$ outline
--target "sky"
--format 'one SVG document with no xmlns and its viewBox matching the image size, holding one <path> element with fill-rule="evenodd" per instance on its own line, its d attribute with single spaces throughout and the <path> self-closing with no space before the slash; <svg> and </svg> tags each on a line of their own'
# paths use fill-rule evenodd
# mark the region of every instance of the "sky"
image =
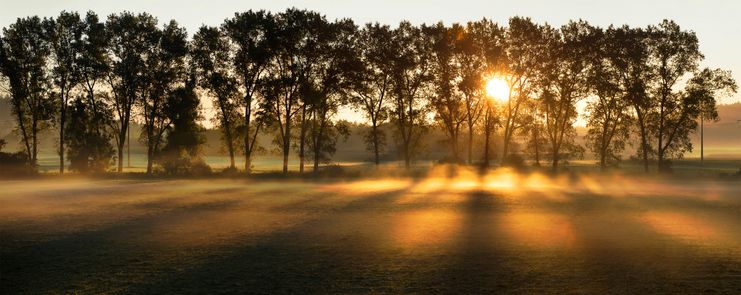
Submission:
<svg viewBox="0 0 741 295">
<path fill-rule="evenodd" d="M 147 12 L 157 17 L 161 23 L 174 18 L 192 34 L 202 25 L 217 26 L 238 11 L 263 9 L 278 12 L 290 7 L 309 9 L 325 14 L 328 19 L 351 18 L 357 23 L 376 22 L 395 25 L 402 20 L 408 20 L 416 24 L 442 21 L 447 24 L 477 20 L 486 17 L 504 25 L 511 16 L 530 16 L 534 21 L 559 26 L 571 20 L 582 19 L 599 26 L 617 25 L 644 26 L 658 23 L 665 19 L 673 19 L 684 29 L 695 31 L 700 41 L 700 48 L 706 57 L 701 66 L 731 70 L 735 79 L 741 84 L 741 56 L 738 51 L 741 46 L 741 0 L 661 0 L 657 1 L 643 0 L 614 0 L 610 1 L 570 0 L 553 1 L 539 0 L 480 1 L 452 0 L 443 1 L 437 0 L 379 0 L 371 1 L 309 0 L 297 1 L 275 0 L 246 0 L 238 1 L 216 0 L 65 0 L 0 0 L 0 26 L 6 27 L 17 18 L 32 15 L 53 17 L 63 10 L 84 12 L 91 9 L 102 16 L 126 10 L 134 12 Z M 741 93 L 720 100 L 721 104 L 741 102 Z M 342 110 L 340 118 L 353 119 L 359 117 L 348 110 Z"/>
</svg>

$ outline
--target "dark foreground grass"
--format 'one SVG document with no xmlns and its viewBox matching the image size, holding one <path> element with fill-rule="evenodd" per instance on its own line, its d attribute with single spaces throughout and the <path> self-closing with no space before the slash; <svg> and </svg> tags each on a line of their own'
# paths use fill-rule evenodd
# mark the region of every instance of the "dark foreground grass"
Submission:
<svg viewBox="0 0 741 295">
<path fill-rule="evenodd" d="M 741 187 L 737 181 L 644 179 L 611 175 L 559 177 L 498 171 L 483 175 L 467 170 L 432 169 L 426 177 L 331 180 L 280 179 L 120 180 L 21 180 L 0 182 L 0 294 L 79 293 L 199 293 L 564 293 L 617 294 L 684 293 L 741 294 Z"/>
</svg>

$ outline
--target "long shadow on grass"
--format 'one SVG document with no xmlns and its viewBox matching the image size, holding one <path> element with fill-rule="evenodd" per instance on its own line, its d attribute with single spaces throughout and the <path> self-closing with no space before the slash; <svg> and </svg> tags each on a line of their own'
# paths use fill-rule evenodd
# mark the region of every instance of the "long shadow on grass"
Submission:
<svg viewBox="0 0 741 295">
<path fill-rule="evenodd" d="M 378 273 L 383 262 L 377 254 L 377 245 L 367 244 L 352 229 L 362 230 L 363 222 L 353 223 L 359 221 L 354 214 L 367 208 L 374 208 L 380 211 L 393 203 L 405 190 L 397 190 L 369 196 L 365 196 L 322 214 L 308 221 L 279 232 L 275 232 L 257 239 L 257 242 L 231 246 L 223 252 L 197 265 L 185 265 L 183 271 L 170 273 L 129 287 L 125 293 L 209 293 L 215 290 L 226 293 L 302 293 L 335 293 L 385 291 L 376 287 L 385 285 L 389 292 L 388 282 L 379 282 L 389 279 Z M 352 223 L 351 229 L 343 234 L 336 234 L 332 228 L 340 223 Z M 295 206 L 289 205 L 285 210 L 295 210 Z"/>
<path fill-rule="evenodd" d="M 44 241 L 25 241 L 6 236 L 7 240 L 1 243 L 0 254 L 0 294 L 34 294 L 50 292 L 59 293 L 74 291 L 96 293 L 123 281 L 131 280 L 147 275 L 146 271 L 153 263 L 164 263 L 156 257 L 155 252 L 142 247 L 138 240 L 120 240 L 120 236 L 132 236 L 130 232 L 148 228 L 164 219 L 196 214 L 202 212 L 224 210 L 235 206 L 240 202 L 218 200 L 207 202 L 177 207 L 95 230 L 78 232 Z M 76 282 L 91 280 L 105 282 L 108 286 L 91 286 Z"/>
</svg>

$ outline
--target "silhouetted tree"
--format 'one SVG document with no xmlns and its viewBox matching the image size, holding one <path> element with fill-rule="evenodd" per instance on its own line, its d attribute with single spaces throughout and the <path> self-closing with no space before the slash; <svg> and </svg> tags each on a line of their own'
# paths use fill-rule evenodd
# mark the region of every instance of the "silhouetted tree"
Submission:
<svg viewBox="0 0 741 295">
<path fill-rule="evenodd" d="M 589 86 L 594 99 L 587 102 L 586 111 L 588 115 L 586 119 L 588 130 L 586 136 L 588 148 L 598 157 L 600 169 L 604 170 L 609 166 L 617 163 L 629 140 L 631 128 L 634 123 L 629 101 L 625 99 L 625 91 L 621 87 L 621 74 L 610 62 L 616 59 L 609 57 L 621 53 L 616 46 L 610 46 L 612 41 L 607 35 L 600 33 L 601 37 L 593 46 L 594 53 L 589 54 L 591 64 L 589 74 Z"/>
<path fill-rule="evenodd" d="M 237 74 L 243 96 L 241 104 L 244 109 L 243 118 L 244 130 L 243 139 L 244 137 L 245 170 L 248 175 L 251 170 L 253 153 L 256 147 L 257 136 L 261 129 L 264 120 L 259 118 L 261 114 L 259 96 L 259 90 L 275 53 L 275 47 L 278 41 L 276 37 L 276 23 L 273 15 L 264 11 L 250 11 L 242 13 L 235 13 L 234 17 L 226 20 L 222 28 L 230 43 L 230 48 L 233 52 L 231 57 L 234 69 Z"/>
<path fill-rule="evenodd" d="M 240 96 L 237 79 L 231 70 L 231 65 L 228 57 L 229 51 L 225 38 L 217 28 L 202 26 L 193 38 L 192 47 L 192 58 L 197 70 L 198 84 L 213 96 L 213 104 L 217 110 L 215 119 L 222 132 L 222 137 L 230 158 L 230 169 L 236 169 L 234 159 L 237 137 L 236 130 L 240 116 L 237 110 Z"/>
<path fill-rule="evenodd" d="M 145 142 L 147 147 L 147 174 L 151 174 L 155 157 L 164 139 L 164 134 L 172 123 L 171 117 L 166 114 L 167 99 L 172 97 L 172 91 L 183 86 L 185 70 L 185 59 L 188 53 L 187 34 L 184 28 L 179 27 L 174 20 L 166 24 L 162 30 L 157 30 L 153 36 L 152 47 L 148 49 L 148 58 L 145 62 L 146 69 L 143 94 L 138 103 L 141 107 L 144 124 L 142 131 L 142 138 Z"/>
<path fill-rule="evenodd" d="M 560 160 L 580 151 L 576 146 L 574 140 L 576 135 L 574 124 L 578 116 L 576 105 L 578 101 L 587 97 L 589 89 L 588 79 L 590 62 L 589 56 L 598 40 L 599 35 L 595 32 L 595 28 L 583 21 L 575 22 L 571 21 L 559 30 L 554 30 L 547 26 L 543 28 L 544 37 L 547 49 L 544 67 L 541 72 L 539 84 L 542 92 L 540 103 L 543 113 L 545 127 L 544 131 L 549 144 L 549 152 L 552 162 L 552 169 L 556 172 Z"/>
<path fill-rule="evenodd" d="M 364 139 L 368 149 L 374 153 L 374 161 L 376 165 L 380 164 L 380 154 L 384 149 L 386 142 L 386 135 L 380 127 L 388 118 L 388 101 L 392 91 L 392 80 L 393 76 L 391 64 L 393 60 L 392 31 L 388 25 L 372 24 L 368 23 L 358 33 L 354 56 L 356 58 L 347 66 L 351 67 L 348 72 L 350 97 L 355 108 L 359 109 L 370 122 L 370 130 L 365 134 Z"/>
<path fill-rule="evenodd" d="M 56 19 L 49 19 L 44 22 L 51 48 L 51 57 L 52 67 L 51 71 L 52 79 L 55 87 L 54 94 L 56 98 L 56 115 L 58 120 L 59 138 L 58 146 L 59 164 L 59 170 L 60 174 L 64 174 L 65 161 L 64 157 L 65 149 L 64 145 L 67 114 L 67 108 L 74 89 L 81 83 L 81 79 L 80 62 L 85 28 L 85 24 L 80 18 L 79 14 L 75 12 L 67 12 L 63 11 Z"/>
<path fill-rule="evenodd" d="M 504 108 L 504 121 L 502 162 L 504 163 L 508 160 L 510 143 L 518 130 L 522 128 L 525 122 L 521 111 L 524 103 L 532 97 L 534 89 L 535 80 L 545 57 L 543 39 L 543 28 L 533 22 L 528 18 L 515 17 L 510 19 L 506 34 L 506 44 L 505 48 L 506 60 L 503 64 L 502 74 L 509 87 L 509 93 Z"/>
<path fill-rule="evenodd" d="M 417 150 L 420 146 L 420 139 L 427 125 L 426 118 L 429 106 L 425 91 L 432 79 L 431 66 L 432 43 L 428 37 L 422 33 L 421 29 L 404 20 L 394 32 L 393 37 L 393 48 L 397 53 L 392 62 L 394 88 L 394 98 L 391 102 L 392 106 L 392 121 L 396 126 L 396 139 L 405 162 L 405 167 L 409 168 Z"/>
<path fill-rule="evenodd" d="M 648 121 L 648 113 L 653 104 L 648 93 L 648 84 L 653 78 L 654 74 L 649 63 L 650 55 L 647 43 L 647 35 L 645 30 L 626 26 L 616 27 L 611 26 L 606 32 L 609 42 L 606 42 L 607 50 L 616 54 L 607 54 L 607 62 L 619 75 L 619 87 L 622 91 L 622 99 L 630 104 L 633 110 L 633 114 L 638 125 L 640 144 L 638 151 L 643 161 L 644 171 L 648 172 L 650 157 L 652 153 Z"/>
<path fill-rule="evenodd" d="M 78 95 L 72 102 L 70 109 L 69 119 L 64 127 L 67 135 L 65 141 L 67 148 L 66 152 L 70 162 L 70 169 L 83 173 L 100 172 L 106 171 L 111 164 L 111 160 L 114 154 L 114 149 L 111 143 L 112 137 L 110 133 L 103 133 L 99 132 L 99 126 L 109 124 L 112 116 L 109 108 L 94 108 L 84 99 Z"/>
<path fill-rule="evenodd" d="M 313 74 L 310 80 L 310 91 L 309 96 L 304 98 L 305 104 L 307 104 L 311 120 L 309 138 L 310 149 L 313 154 L 313 172 L 318 172 L 320 162 L 327 162 L 329 158 L 335 151 L 335 145 L 340 135 L 348 136 L 348 128 L 343 124 L 335 123 L 331 120 L 337 112 L 340 105 L 347 103 L 347 90 L 351 82 L 348 74 L 352 65 L 351 57 L 353 53 L 352 47 L 355 42 L 357 28 L 351 20 L 343 19 L 328 24 L 322 29 L 320 42 L 317 48 L 319 55 L 314 66 Z"/>
<path fill-rule="evenodd" d="M 659 167 L 660 171 L 667 171 L 670 167 L 667 156 L 681 158 L 684 152 L 693 150 L 690 136 L 698 127 L 698 120 L 701 116 L 712 120 L 717 118 L 716 103 L 716 97 L 720 95 L 729 95 L 736 92 L 737 86 L 729 72 L 718 69 L 712 70 L 706 68 L 694 74 L 687 83 L 682 91 L 672 94 L 670 100 L 665 100 L 661 105 L 663 111 L 659 120 L 661 128 L 655 131 L 664 137 L 659 139 L 658 152 L 661 163 Z"/>
<path fill-rule="evenodd" d="M 465 123 L 468 129 L 467 136 L 467 163 L 472 165 L 472 155 L 474 132 L 476 125 L 484 112 L 489 101 L 485 92 L 485 78 L 491 76 L 493 72 L 498 72 L 503 61 L 504 47 L 504 30 L 495 23 L 486 18 L 476 22 L 469 22 L 466 27 L 454 25 L 452 29 L 455 35 L 455 59 L 459 66 L 460 76 L 457 87 L 463 96 L 463 103 L 465 118 Z M 493 123 L 485 126 L 494 127 Z M 492 129 L 484 128 L 490 132 Z"/>
<path fill-rule="evenodd" d="M 20 133 L 22 143 L 26 150 L 26 154 L 29 158 L 28 162 L 31 169 L 35 169 L 37 163 L 39 132 L 46 128 L 53 112 L 53 101 L 50 91 L 51 86 L 48 78 L 47 63 L 51 50 L 44 25 L 38 16 L 24 18 L 20 18 L 8 27 L 3 29 L 3 34 L 0 49 L 0 70 L 8 81 L 12 110 L 18 125 L 16 130 Z"/>
<path fill-rule="evenodd" d="M 270 75 L 266 82 L 264 109 L 271 116 L 271 120 L 276 126 L 278 133 L 276 141 L 282 152 L 283 158 L 283 172 L 288 173 L 288 158 L 291 146 L 292 125 L 298 123 L 299 131 L 299 155 L 301 168 L 303 161 L 305 139 L 308 121 L 306 103 L 301 95 L 301 90 L 307 85 L 318 57 L 319 33 L 326 23 L 324 17 L 314 12 L 295 9 L 289 9 L 284 12 L 276 15 L 277 28 L 275 54 L 270 70 Z M 299 113 L 299 119 L 294 117 Z"/>
<path fill-rule="evenodd" d="M 86 105 L 91 109 L 93 113 L 108 112 L 110 98 L 109 90 L 104 87 L 100 88 L 100 83 L 105 81 L 111 69 L 111 58 L 108 54 L 107 49 L 109 37 L 106 30 L 105 26 L 94 12 L 88 12 L 85 17 L 84 21 L 83 32 L 84 36 L 81 40 L 79 56 L 77 63 L 81 81 L 80 82 L 83 87 L 85 93 Z M 104 134 L 111 133 L 110 124 L 100 124 L 95 126 L 96 132 L 96 136 L 110 136 Z"/>
<path fill-rule="evenodd" d="M 176 88 L 168 94 L 167 103 L 164 108 L 164 112 L 170 123 L 167 128 L 166 143 L 157 156 L 157 161 L 168 175 L 187 175 L 208 173 L 210 169 L 203 159 L 201 147 L 206 142 L 203 133 L 203 127 L 198 122 L 202 117 L 200 111 L 200 100 L 195 91 L 196 85 L 196 77 L 190 77 L 184 86 Z"/>
<path fill-rule="evenodd" d="M 112 63 L 112 69 L 108 74 L 107 80 L 112 91 L 111 104 L 114 109 L 114 114 L 116 118 L 110 126 L 115 133 L 118 163 L 117 170 L 120 174 L 123 170 L 123 151 L 127 138 L 127 133 L 132 115 L 132 109 L 146 95 L 148 70 L 147 63 L 152 57 L 152 50 L 156 45 L 158 38 L 157 20 L 152 16 L 146 13 L 136 15 L 128 12 L 108 16 L 106 27 L 110 36 L 108 48 Z"/>
<path fill-rule="evenodd" d="M 433 81 L 432 86 L 434 94 L 430 96 L 430 102 L 435 111 L 435 119 L 445 132 L 449 144 L 450 154 L 448 160 L 456 163 L 461 162 L 458 146 L 460 129 L 466 120 L 465 108 L 463 96 L 456 87 L 455 83 L 459 76 L 458 64 L 455 59 L 454 55 L 455 49 L 455 42 L 457 35 L 460 31 L 444 26 L 441 22 L 434 25 L 422 27 L 423 33 L 427 35 L 430 39 L 432 44 L 432 50 L 431 54 L 432 60 L 431 72 Z"/>
</svg>

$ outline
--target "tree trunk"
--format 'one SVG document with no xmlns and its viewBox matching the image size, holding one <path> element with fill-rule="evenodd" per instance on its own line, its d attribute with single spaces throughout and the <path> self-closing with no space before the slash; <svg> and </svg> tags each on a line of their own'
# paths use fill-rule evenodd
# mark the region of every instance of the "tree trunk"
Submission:
<svg viewBox="0 0 741 295">
<path fill-rule="evenodd" d="M 641 140 L 642 152 L 643 156 L 644 172 L 649 172 L 648 153 L 648 148 L 647 135 L 646 133 L 644 121 L 639 108 L 636 107 L 636 111 L 638 115 L 639 124 Z"/>
<path fill-rule="evenodd" d="M 704 116 L 701 115 L 700 121 L 701 121 L 700 127 L 701 151 L 701 166 L 704 166 Z"/>
<path fill-rule="evenodd" d="M 490 161 L 489 153 L 490 151 L 490 144 L 491 126 L 491 122 L 490 124 L 491 118 L 491 108 L 487 103 L 487 110 L 485 118 L 485 136 L 484 157 L 483 166 L 485 167 L 489 167 Z"/>
<path fill-rule="evenodd" d="M 291 130 L 290 125 L 291 127 L 290 120 L 290 116 L 287 111 L 286 118 L 286 122 L 285 131 L 283 135 L 283 165 L 282 170 L 284 174 L 288 174 L 288 159 L 290 147 L 290 134 Z"/>
<path fill-rule="evenodd" d="M 556 172 L 558 170 L 558 166 L 560 158 L 560 148 L 556 146 L 554 146 L 553 149 L 553 155 L 552 168 L 553 172 Z"/>
<path fill-rule="evenodd" d="M 472 124 L 468 124 L 468 137 L 467 156 L 467 164 L 470 165 L 472 164 L 472 156 L 473 136 L 473 126 Z"/>
<path fill-rule="evenodd" d="M 379 148 L 378 129 L 377 122 L 373 119 L 372 126 L 372 131 L 374 150 L 375 162 L 376 167 L 380 164 L 379 153 Z"/>
<path fill-rule="evenodd" d="M 245 133 L 244 140 L 245 162 L 245 173 L 250 175 L 251 171 L 251 161 L 250 138 L 250 115 L 251 117 L 250 110 L 250 103 L 247 103 L 245 107 Z"/>
<path fill-rule="evenodd" d="M 123 163 L 123 142 L 119 142 L 117 145 L 118 158 L 117 161 L 117 171 L 118 173 L 122 173 Z"/>
<path fill-rule="evenodd" d="M 152 140 L 148 140 L 148 142 L 149 142 L 148 146 L 147 151 L 147 168 L 146 173 L 147 175 L 151 175 L 152 174 L 153 160 L 154 153 L 152 145 L 150 141 Z"/>
<path fill-rule="evenodd" d="M 540 167 L 541 166 L 540 162 L 539 143 L 539 139 L 538 128 L 537 124 L 534 125 L 533 140 L 535 151 L 535 156 L 536 166 Z"/>
<path fill-rule="evenodd" d="M 317 137 L 315 141 L 314 149 L 314 153 L 313 172 L 317 173 L 319 169 L 319 164 L 321 151 L 322 139 L 323 134 L 324 124 L 321 124 Z"/>
<path fill-rule="evenodd" d="M 34 122 L 32 122 L 32 146 L 33 150 L 32 161 L 33 166 L 36 167 L 38 163 L 37 153 L 38 149 L 37 150 L 38 144 L 38 139 L 37 134 L 38 136 L 37 122 L 34 117 Z"/>
<path fill-rule="evenodd" d="M 305 151 L 305 144 L 306 122 L 306 106 L 304 103 L 302 106 L 301 125 L 300 124 L 299 152 L 299 161 L 300 159 L 299 168 L 299 173 L 303 173 L 304 171 Z"/>
<path fill-rule="evenodd" d="M 59 149 L 60 164 L 59 171 L 60 175 L 64 174 L 65 163 L 64 154 L 64 141 L 65 135 L 64 130 L 65 119 L 66 112 L 62 111 L 60 115 L 60 128 Z"/>
</svg>

